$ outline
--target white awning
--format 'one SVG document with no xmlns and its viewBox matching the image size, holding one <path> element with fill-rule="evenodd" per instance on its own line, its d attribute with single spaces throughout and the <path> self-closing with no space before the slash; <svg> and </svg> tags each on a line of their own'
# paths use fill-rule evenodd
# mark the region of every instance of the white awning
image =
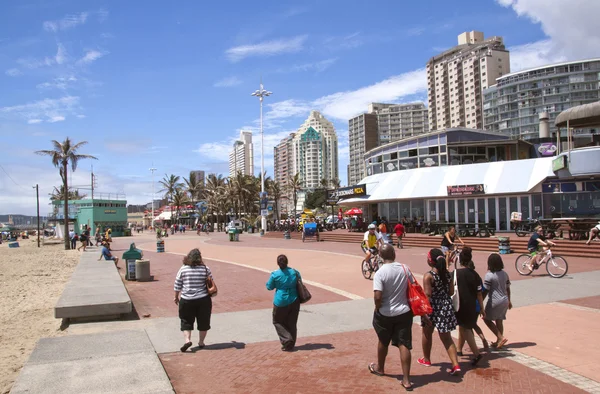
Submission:
<svg viewBox="0 0 600 394">
<path fill-rule="evenodd" d="M 172 212 L 170 211 L 165 211 L 167 212 L 162 212 L 161 214 L 157 216 L 155 220 L 171 220 Z"/>
<path fill-rule="evenodd" d="M 349 199 L 340 201 L 339 205 L 345 205 L 407 199 L 440 198 L 448 197 L 447 186 L 484 184 L 485 195 L 513 194 L 529 192 L 547 178 L 555 176 L 552 170 L 552 158 L 543 158 L 450 166 L 446 166 L 397 171 L 369 176 L 363 179 L 359 184 L 366 184 L 367 197 Z"/>
</svg>

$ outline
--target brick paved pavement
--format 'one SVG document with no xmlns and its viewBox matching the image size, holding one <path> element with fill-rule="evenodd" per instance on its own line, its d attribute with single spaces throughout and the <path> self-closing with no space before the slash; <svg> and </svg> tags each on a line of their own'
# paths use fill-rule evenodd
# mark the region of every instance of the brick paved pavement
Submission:
<svg viewBox="0 0 600 394">
<path fill-rule="evenodd" d="M 600 296 L 594 296 L 590 297 L 587 297 L 560 301 L 563 303 L 565 303 L 584 307 L 589 308 L 591 308 L 600 310 Z"/>
<path fill-rule="evenodd" d="M 376 336 L 373 330 L 346 333 L 298 339 L 298 351 L 291 353 L 282 352 L 277 342 L 267 342 L 245 345 L 237 344 L 238 347 L 216 346 L 219 350 L 204 349 L 191 353 L 173 353 L 159 355 L 177 393 L 181 394 L 213 392 L 218 393 L 378 393 L 402 392 L 401 383 L 401 369 L 397 348 L 390 347 L 386 368 L 387 377 L 379 377 L 368 373 L 367 364 L 376 360 Z M 435 340 L 432 355 L 434 365 L 428 369 L 415 362 L 422 354 L 420 343 L 420 328 L 413 324 L 412 380 L 416 392 L 443 393 L 577 393 L 581 390 L 494 353 L 487 355 L 476 370 L 469 366 L 467 356 L 460 359 L 464 377 L 450 377 L 446 371 L 450 365 L 447 355 L 437 336 Z"/>
<path fill-rule="evenodd" d="M 272 307 L 273 293 L 266 290 L 265 285 L 269 274 L 257 270 L 209 260 L 204 260 L 211 270 L 219 289 L 219 295 L 213 300 L 213 313 L 218 313 L 248 310 L 263 309 Z M 182 256 L 168 253 L 159 253 L 144 251 L 144 258 L 151 260 L 151 272 L 154 277 L 154 281 L 148 282 L 125 281 L 125 285 L 140 318 L 149 315 L 153 318 L 178 316 L 178 310 L 173 301 L 174 292 L 173 287 L 175 276 L 182 263 Z M 324 303 L 348 300 L 348 298 L 325 290 L 307 285 L 314 297 L 314 303 Z M 124 278 L 125 271 L 124 262 L 119 260 L 120 272 Z"/>
</svg>

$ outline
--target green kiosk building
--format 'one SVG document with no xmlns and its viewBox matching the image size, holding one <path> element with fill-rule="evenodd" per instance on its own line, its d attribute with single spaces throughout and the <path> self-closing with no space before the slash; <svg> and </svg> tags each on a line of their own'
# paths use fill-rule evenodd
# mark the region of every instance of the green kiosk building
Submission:
<svg viewBox="0 0 600 394">
<path fill-rule="evenodd" d="M 85 199 L 69 201 L 69 221 L 74 223 L 74 228 L 77 233 L 81 232 L 85 227 L 89 227 L 91 236 L 95 236 L 96 227 L 100 227 L 100 231 L 105 232 L 109 227 L 113 237 L 124 236 L 127 228 L 127 201 L 114 199 Z M 52 202 L 53 206 L 54 216 L 58 221 L 64 220 L 64 205 L 63 201 L 55 201 Z"/>
</svg>

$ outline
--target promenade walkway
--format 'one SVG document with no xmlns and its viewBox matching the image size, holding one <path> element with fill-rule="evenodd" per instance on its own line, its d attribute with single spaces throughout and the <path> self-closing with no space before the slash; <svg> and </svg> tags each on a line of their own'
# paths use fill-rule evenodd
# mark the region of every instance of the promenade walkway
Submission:
<svg viewBox="0 0 600 394">
<path fill-rule="evenodd" d="M 401 389 L 399 356 L 391 347 L 386 371 L 390 376 L 378 377 L 368 373 L 367 364 L 375 360 L 377 339 L 371 327 L 372 310 L 372 282 L 363 279 L 360 272 L 361 251 L 343 244 L 267 239 L 243 233 L 240 243 L 229 243 L 223 233 L 199 236 L 192 234 L 169 236 L 165 241 L 166 253 L 156 254 L 156 240 L 149 234 L 119 239 L 113 245 L 117 255 L 126 250 L 132 239 L 150 261 L 154 282 L 127 282 L 126 286 L 139 320 L 70 325 L 67 334 L 88 334 L 127 329 L 145 330 L 177 393 L 214 392 L 388 392 Z M 553 279 L 537 273 L 527 278 L 519 276 L 514 269 L 514 255 L 502 256 L 513 284 L 513 307 L 506 322 L 507 350 L 489 353 L 477 369 L 470 369 L 467 356 L 461 360 L 464 374 L 461 378 L 450 377 L 445 371 L 450 364 L 439 339 L 434 339 L 433 368 L 421 367 L 415 360 L 422 356 L 418 319 L 413 326 L 413 353 L 412 374 L 416 392 L 600 392 L 600 371 L 596 362 L 600 349 L 600 271 L 590 259 L 569 258 L 570 272 L 564 279 Z M 212 329 L 207 336 L 207 348 L 182 354 L 178 350 L 182 341 L 172 287 L 175 274 L 181 263 L 182 256 L 194 247 L 199 247 L 219 286 L 219 296 L 214 299 Z M 264 288 L 269 272 L 276 269 L 276 256 L 284 252 L 290 260 L 290 265 L 300 270 L 313 295 L 313 300 L 302 307 L 299 324 L 298 352 L 281 353 L 271 321 L 272 294 Z M 416 274 L 422 274 L 427 270 L 424 248 L 406 248 L 397 252 L 397 259 L 409 265 Z M 479 273 L 484 275 L 487 253 L 475 252 L 474 259 Z M 490 339 L 493 335 L 484 328 L 486 334 Z"/>
</svg>

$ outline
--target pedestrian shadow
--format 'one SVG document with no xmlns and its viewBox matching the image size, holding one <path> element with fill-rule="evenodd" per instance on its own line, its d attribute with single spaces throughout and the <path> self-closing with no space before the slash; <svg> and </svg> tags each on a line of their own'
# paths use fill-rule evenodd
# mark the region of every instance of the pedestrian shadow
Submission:
<svg viewBox="0 0 600 394">
<path fill-rule="evenodd" d="M 332 344 L 328 343 L 308 343 L 303 345 L 297 346 L 293 349 L 296 351 L 305 351 L 318 350 L 322 349 L 331 350 L 335 349 L 335 348 Z"/>
<path fill-rule="evenodd" d="M 207 345 L 203 348 L 199 348 L 198 346 L 193 347 L 190 349 L 192 353 L 199 352 L 197 351 L 216 350 L 222 350 L 234 348 L 239 350 L 244 349 L 245 349 L 246 345 L 245 343 L 241 342 L 232 341 L 230 342 L 219 343 Z"/>
</svg>

